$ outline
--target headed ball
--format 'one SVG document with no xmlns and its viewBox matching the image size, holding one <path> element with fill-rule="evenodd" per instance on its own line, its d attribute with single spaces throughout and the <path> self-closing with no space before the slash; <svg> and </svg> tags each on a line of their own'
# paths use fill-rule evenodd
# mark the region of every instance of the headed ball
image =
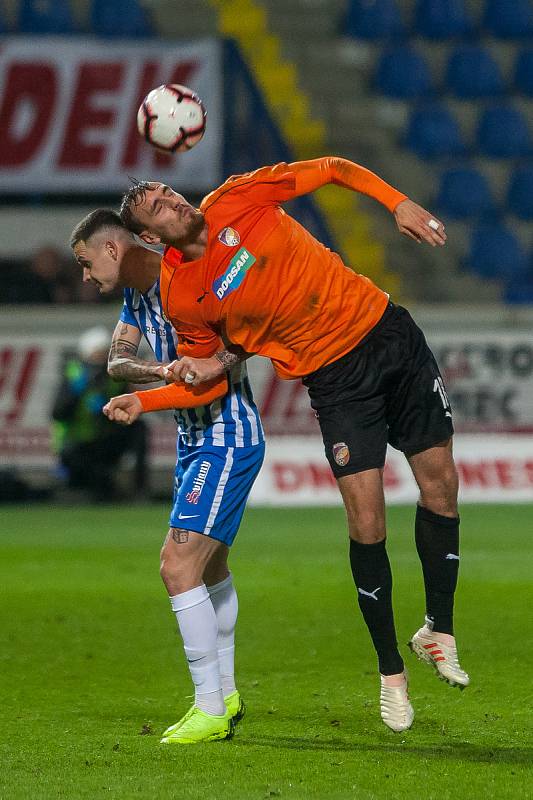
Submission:
<svg viewBox="0 0 533 800">
<path fill-rule="evenodd" d="M 189 150 L 200 141 L 204 134 L 206 125 L 206 111 L 199 97 L 189 88 L 176 84 L 166 84 L 158 87 L 149 92 L 140 107 L 137 116 L 137 125 L 139 132 L 149 144 L 160 150 L 167 152 L 180 152 Z"/>
</svg>

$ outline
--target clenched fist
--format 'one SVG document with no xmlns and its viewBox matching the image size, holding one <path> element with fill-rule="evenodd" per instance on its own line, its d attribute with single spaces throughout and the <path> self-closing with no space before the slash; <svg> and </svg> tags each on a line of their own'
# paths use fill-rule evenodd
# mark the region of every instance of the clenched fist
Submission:
<svg viewBox="0 0 533 800">
<path fill-rule="evenodd" d="M 208 358 L 195 358 L 186 356 L 167 365 L 167 373 L 166 380 L 168 381 L 170 376 L 176 383 L 181 381 L 195 386 L 218 377 L 224 372 L 224 366 L 215 356 Z"/>
<path fill-rule="evenodd" d="M 103 407 L 102 412 L 112 421 L 126 425 L 130 425 L 137 420 L 139 416 L 144 412 L 139 398 L 134 394 L 125 394 L 113 398 Z"/>
</svg>

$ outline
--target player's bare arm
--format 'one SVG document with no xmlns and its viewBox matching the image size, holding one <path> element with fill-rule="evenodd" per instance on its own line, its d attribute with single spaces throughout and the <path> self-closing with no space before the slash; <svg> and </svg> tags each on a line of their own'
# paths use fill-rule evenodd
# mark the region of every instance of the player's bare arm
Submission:
<svg viewBox="0 0 533 800">
<path fill-rule="evenodd" d="M 367 169 L 349 160 L 337 157 L 325 157 L 307 161 L 295 162 L 289 166 L 296 175 L 295 196 L 312 192 L 324 185 L 331 183 L 368 195 L 384 205 L 393 213 L 399 230 L 403 234 L 419 242 L 425 242 L 433 246 L 444 245 L 446 241 L 444 225 L 439 219 L 385 182 L 379 176 Z"/>
<path fill-rule="evenodd" d="M 140 359 L 137 354 L 142 335 L 140 330 L 132 325 L 119 321 L 113 335 L 108 360 L 108 373 L 114 379 L 138 384 L 149 383 L 159 380 L 165 379 L 165 365 L 160 362 Z"/>
<path fill-rule="evenodd" d="M 186 356 L 168 366 L 168 371 L 174 381 L 183 381 L 194 386 L 213 379 L 230 370 L 251 356 L 238 346 L 231 345 L 226 349 L 218 352 L 208 358 L 195 358 Z"/>
</svg>

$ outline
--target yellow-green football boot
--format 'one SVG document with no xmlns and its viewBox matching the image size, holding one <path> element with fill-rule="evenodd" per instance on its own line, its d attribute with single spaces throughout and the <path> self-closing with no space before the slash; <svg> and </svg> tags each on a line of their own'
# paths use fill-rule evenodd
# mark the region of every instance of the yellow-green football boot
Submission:
<svg viewBox="0 0 533 800">
<path fill-rule="evenodd" d="M 236 689 L 224 698 L 225 703 L 229 713 L 236 725 L 243 718 L 246 712 L 246 707 L 238 690 Z"/>
<path fill-rule="evenodd" d="M 232 738 L 234 731 L 234 722 L 228 710 L 222 715 L 211 715 L 194 706 L 177 724 L 166 730 L 160 743 L 167 744 L 190 744 L 228 739 Z"/>
<path fill-rule="evenodd" d="M 195 708 L 194 703 L 182 718 L 176 723 L 170 726 L 165 730 L 163 734 L 163 738 L 167 737 L 171 734 L 175 732 L 183 723 L 187 721 L 193 712 L 194 712 Z"/>
<path fill-rule="evenodd" d="M 229 713 L 232 718 L 235 725 L 243 718 L 246 712 L 246 707 L 238 690 L 235 690 L 225 697 L 224 700 Z M 194 703 L 185 715 L 176 723 L 168 727 L 163 734 L 163 738 L 167 737 L 172 734 L 185 722 L 189 719 L 195 708 Z"/>
</svg>

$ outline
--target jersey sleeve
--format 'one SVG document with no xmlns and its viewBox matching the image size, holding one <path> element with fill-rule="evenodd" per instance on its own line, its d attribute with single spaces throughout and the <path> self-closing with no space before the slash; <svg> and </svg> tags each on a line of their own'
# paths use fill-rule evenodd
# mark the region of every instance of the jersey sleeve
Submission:
<svg viewBox="0 0 533 800">
<path fill-rule="evenodd" d="M 294 176 L 294 190 L 290 197 L 295 197 L 312 192 L 327 184 L 334 184 L 370 196 L 385 206 L 389 211 L 393 212 L 399 203 L 408 197 L 390 185 L 377 175 L 364 167 L 360 165 L 343 158 L 329 156 L 312 160 L 293 163 L 287 166 Z"/>
<path fill-rule="evenodd" d="M 228 392 L 228 381 L 225 373 L 216 379 L 197 386 L 181 383 L 175 383 L 153 389 L 135 392 L 141 403 L 144 412 L 162 410 L 195 408 L 199 406 L 208 405 Z"/>
<path fill-rule="evenodd" d="M 250 202 L 254 205 L 277 205 L 286 201 L 294 196 L 295 186 L 295 176 L 287 163 L 282 162 L 276 165 L 263 167 L 255 171 L 230 177 L 223 185 L 205 197 L 201 204 L 200 208 L 203 213 L 216 201 L 233 200 L 238 196 L 241 200 Z"/>
<path fill-rule="evenodd" d="M 132 303 L 132 299 L 131 294 L 126 288 L 124 291 L 123 307 L 120 316 L 120 320 L 125 323 L 134 327 L 140 330 L 139 324 L 133 312 Z"/>
</svg>

